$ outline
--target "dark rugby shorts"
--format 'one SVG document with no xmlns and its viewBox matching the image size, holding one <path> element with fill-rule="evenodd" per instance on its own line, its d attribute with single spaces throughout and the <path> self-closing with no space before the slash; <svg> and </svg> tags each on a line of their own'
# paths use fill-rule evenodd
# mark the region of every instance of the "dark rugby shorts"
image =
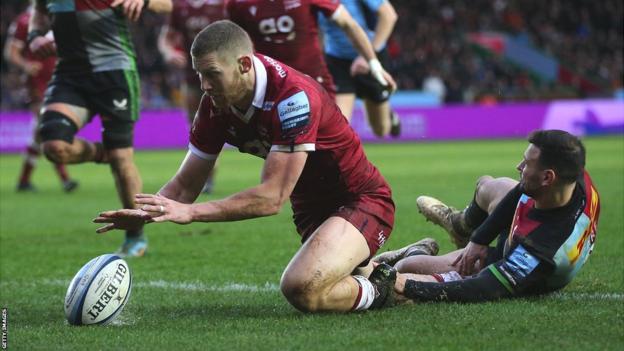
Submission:
<svg viewBox="0 0 624 351">
<path fill-rule="evenodd" d="M 138 118 L 140 93 L 138 73 L 132 70 L 114 70 L 109 71 L 75 74 L 66 73 L 54 74 L 45 93 L 44 106 L 54 103 L 63 103 L 85 108 L 89 111 L 88 122 L 92 119 L 98 113 L 102 121 L 104 146 L 108 149 L 128 147 L 132 146 L 132 137 L 134 124 Z"/>
<path fill-rule="evenodd" d="M 302 238 L 302 243 L 306 241 L 317 228 L 330 217 L 340 217 L 345 219 L 357 228 L 364 237 L 367 242 L 370 253 L 369 259 L 373 257 L 379 249 L 389 238 L 393 228 L 395 206 L 390 196 L 370 196 L 364 195 L 357 199 L 347 202 L 343 205 L 337 207 L 331 206 L 327 207 L 321 206 L 314 206 L 319 209 L 315 211 L 299 211 L 294 208 L 294 221 L 298 231 Z M 368 259 L 364 264 L 368 263 Z"/>
<path fill-rule="evenodd" d="M 337 94 L 347 94 L 354 93 L 359 98 L 369 100 L 380 103 L 386 101 L 390 98 L 391 93 L 388 88 L 384 86 L 370 74 L 363 74 L 352 76 L 350 72 L 350 68 L 354 60 L 338 58 L 327 54 L 325 57 L 328 68 L 333 78 Z M 381 64 L 385 67 L 388 60 L 386 51 L 385 49 L 377 54 Z"/>
</svg>

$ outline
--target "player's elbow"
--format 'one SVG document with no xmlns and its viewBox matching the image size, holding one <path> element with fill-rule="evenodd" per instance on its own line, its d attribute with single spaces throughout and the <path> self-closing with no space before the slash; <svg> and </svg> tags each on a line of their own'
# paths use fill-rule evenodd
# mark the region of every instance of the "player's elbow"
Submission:
<svg viewBox="0 0 624 351">
<path fill-rule="evenodd" d="M 269 198 L 264 202 L 263 211 L 262 215 L 267 216 L 278 215 L 285 201 L 278 196 L 275 197 Z"/>
</svg>

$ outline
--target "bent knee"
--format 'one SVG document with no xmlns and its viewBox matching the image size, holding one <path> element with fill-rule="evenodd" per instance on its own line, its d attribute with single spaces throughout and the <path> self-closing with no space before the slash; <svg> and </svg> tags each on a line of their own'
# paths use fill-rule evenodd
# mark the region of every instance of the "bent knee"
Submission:
<svg viewBox="0 0 624 351">
<path fill-rule="evenodd" d="M 280 286 L 281 292 L 290 304 L 302 312 L 315 312 L 320 310 L 322 306 L 322 295 L 319 290 L 314 287 L 312 283 L 303 281 L 294 281 L 286 279 L 282 279 Z"/>
<path fill-rule="evenodd" d="M 48 141 L 43 143 L 43 152 L 47 159 L 52 162 L 57 163 L 67 163 L 69 159 L 70 153 L 69 149 L 71 145 L 66 142 L 59 140 L 52 141 Z"/>
</svg>

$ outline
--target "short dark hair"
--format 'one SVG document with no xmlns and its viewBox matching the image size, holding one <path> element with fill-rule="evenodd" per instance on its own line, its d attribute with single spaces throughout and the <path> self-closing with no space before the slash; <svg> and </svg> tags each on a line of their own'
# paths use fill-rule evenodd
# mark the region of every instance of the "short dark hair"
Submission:
<svg viewBox="0 0 624 351">
<path fill-rule="evenodd" d="M 247 33 L 238 25 L 228 20 L 220 20 L 210 24 L 198 33 L 195 37 L 191 47 L 191 55 L 196 58 L 211 53 L 227 54 L 231 53 L 236 54 L 253 54 L 253 44 Z"/>
<path fill-rule="evenodd" d="M 540 150 L 539 160 L 538 161 L 541 167 L 545 169 L 553 169 L 561 181 L 568 184 L 576 181 L 583 173 L 585 165 L 585 158 L 586 154 L 584 145 L 577 137 L 565 131 L 559 130 L 536 130 L 529 135 L 528 141 Z"/>
</svg>

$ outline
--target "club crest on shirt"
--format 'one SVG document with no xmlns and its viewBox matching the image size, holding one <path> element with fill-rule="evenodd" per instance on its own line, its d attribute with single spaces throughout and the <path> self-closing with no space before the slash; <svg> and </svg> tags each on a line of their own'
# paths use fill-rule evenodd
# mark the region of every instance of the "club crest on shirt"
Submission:
<svg viewBox="0 0 624 351">
<path fill-rule="evenodd" d="M 289 134 L 298 131 L 309 123 L 310 109 L 309 101 L 305 92 L 301 91 L 278 103 L 277 108 L 278 115 L 281 123 L 282 134 Z"/>
</svg>

